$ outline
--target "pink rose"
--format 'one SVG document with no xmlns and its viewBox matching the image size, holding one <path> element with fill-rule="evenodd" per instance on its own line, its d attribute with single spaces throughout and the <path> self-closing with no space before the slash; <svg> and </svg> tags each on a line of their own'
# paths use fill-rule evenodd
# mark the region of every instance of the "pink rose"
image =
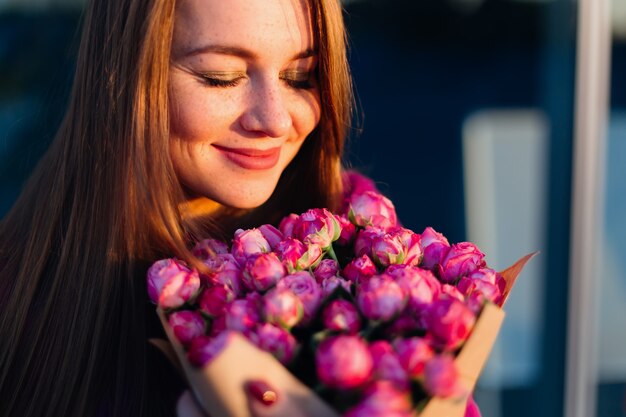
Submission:
<svg viewBox="0 0 626 417">
<path fill-rule="evenodd" d="M 259 229 L 254 228 L 246 230 L 240 229 L 236 231 L 233 239 L 231 253 L 240 265 L 244 265 L 247 259 L 253 255 L 263 253 L 271 252 L 271 246 Z"/>
<path fill-rule="evenodd" d="M 293 230 L 296 237 L 303 242 L 309 244 L 316 244 L 325 249 L 331 246 L 332 242 L 338 239 L 341 233 L 341 227 L 335 216 L 326 209 L 311 209 L 300 215 L 295 225 Z"/>
<path fill-rule="evenodd" d="M 206 329 L 206 324 L 201 314 L 197 312 L 185 310 L 183 311 L 174 312 L 168 316 L 168 322 L 175 336 L 183 346 L 189 346 L 193 339 L 204 334 Z"/>
<path fill-rule="evenodd" d="M 440 355 L 434 357 L 426 363 L 424 370 L 424 388 L 431 396 L 435 396 L 445 398 L 461 395 L 464 390 L 460 382 L 458 372 L 454 362 L 454 358 L 450 355 Z"/>
<path fill-rule="evenodd" d="M 323 259 L 315 268 L 313 272 L 316 280 L 318 283 L 322 283 L 324 279 L 336 276 L 339 274 L 339 264 L 335 260 L 331 259 Z"/>
<path fill-rule="evenodd" d="M 242 277 L 243 283 L 248 290 L 262 292 L 267 290 L 276 284 L 287 272 L 284 266 L 274 252 L 268 253 L 260 253 L 249 257 L 244 266 Z"/>
<path fill-rule="evenodd" d="M 341 287 L 346 293 L 351 294 L 351 282 L 336 276 L 331 276 L 333 277 L 324 278 L 321 284 L 322 292 L 322 298 L 325 299 L 334 293 L 337 289 Z"/>
<path fill-rule="evenodd" d="M 466 340 L 474 326 L 476 319 L 475 314 L 461 301 L 448 295 L 441 295 L 438 299 L 433 302 L 425 312 L 425 322 L 427 329 L 433 337 L 435 342 L 440 346 L 446 349 L 452 350 L 458 348 Z"/>
<path fill-rule="evenodd" d="M 283 233 L 279 230 L 273 226 L 269 224 L 265 224 L 258 227 L 258 229 L 261 233 L 270 246 L 271 250 L 275 249 L 276 245 L 284 239 Z"/>
<path fill-rule="evenodd" d="M 323 254 L 320 246 L 315 244 L 307 245 L 294 238 L 287 238 L 278 244 L 277 243 L 275 250 L 279 258 L 287 268 L 288 271 L 293 272 L 300 270 L 306 269 L 311 267 L 321 260 Z"/>
<path fill-rule="evenodd" d="M 155 262 L 147 271 L 148 291 L 150 299 L 164 309 L 178 308 L 195 297 L 200 287 L 200 278 L 198 272 L 190 269 L 181 262 L 174 259 L 166 259 Z"/>
<path fill-rule="evenodd" d="M 486 280 L 478 279 L 474 279 L 471 274 L 470 276 L 462 277 L 457 286 L 458 290 L 467 297 L 475 293 L 478 293 L 484 301 L 489 301 L 498 304 L 501 296 L 501 292 L 498 286 Z"/>
<path fill-rule="evenodd" d="M 420 263 L 422 255 L 421 244 L 421 236 L 408 229 L 400 227 L 393 229 L 389 234 L 399 241 L 402 246 L 404 254 L 404 259 L 402 263 L 412 266 L 416 266 Z"/>
<path fill-rule="evenodd" d="M 344 417 L 414 417 L 415 415 L 412 409 L 410 393 L 407 389 L 400 388 L 390 381 L 376 381 L 364 391 L 363 400 L 356 406 L 348 410 Z"/>
<path fill-rule="evenodd" d="M 369 380 L 372 374 L 373 366 L 373 361 L 371 355 L 365 342 L 357 336 L 347 335 L 341 335 L 326 338 L 322 341 L 317 350 L 315 356 L 315 361 L 317 373 L 319 378 L 322 383 L 331 388 L 344 389 L 349 389 L 361 386 Z"/>
<path fill-rule="evenodd" d="M 215 317 L 223 315 L 228 304 L 235 299 L 235 293 L 227 285 L 221 284 L 217 284 L 217 285 L 204 289 L 200 295 L 198 301 L 199 306 L 201 311 L 212 317 Z"/>
<path fill-rule="evenodd" d="M 294 232 L 294 228 L 298 222 L 299 216 L 292 213 L 282 219 L 279 225 L 279 230 L 283 233 L 284 238 L 291 237 L 295 237 Z"/>
<path fill-rule="evenodd" d="M 350 221 L 346 216 L 342 215 L 338 216 L 335 216 L 341 227 L 341 232 L 339 237 L 337 243 L 345 246 L 350 244 L 354 239 L 356 235 L 356 226 L 352 223 Z"/>
<path fill-rule="evenodd" d="M 345 171 L 342 176 L 342 180 L 343 184 L 344 192 L 348 196 L 352 194 L 360 194 L 369 191 L 379 192 L 373 181 L 369 178 L 357 172 L 353 171 Z"/>
<path fill-rule="evenodd" d="M 364 255 L 371 256 L 372 252 L 372 246 L 374 241 L 380 237 L 385 235 L 385 230 L 375 227 L 367 227 L 359 231 L 355 240 L 354 247 L 354 254 L 358 257 Z"/>
<path fill-rule="evenodd" d="M 443 234 L 437 232 L 430 227 L 427 227 L 420 236 L 420 243 L 423 256 L 421 265 L 422 267 L 430 270 L 434 269 L 436 265 L 441 263 L 450 246 L 447 240 Z"/>
<path fill-rule="evenodd" d="M 375 265 L 368 255 L 363 255 L 359 257 L 354 259 L 349 263 L 346 266 L 343 270 L 343 276 L 347 279 L 351 281 L 356 283 L 360 283 L 366 281 L 373 275 L 377 274 L 377 269 Z"/>
<path fill-rule="evenodd" d="M 426 363 L 432 358 L 434 354 L 433 350 L 425 339 L 418 337 L 412 337 L 407 339 L 397 339 L 394 343 L 394 347 L 400 363 L 409 376 L 413 378 L 418 378 L 422 375 Z"/>
<path fill-rule="evenodd" d="M 300 300 L 302 302 L 304 310 L 304 315 L 303 322 L 307 322 L 314 317 L 322 301 L 322 292 L 320 287 L 315 280 L 312 274 L 306 271 L 301 271 L 286 276 L 279 281 L 276 288 L 280 290 L 287 289 L 291 290 Z"/>
<path fill-rule="evenodd" d="M 289 329 L 296 325 L 302 320 L 304 312 L 303 304 L 300 300 L 291 290 L 274 288 L 265 294 L 263 308 L 265 319 L 267 322 Z"/>
<path fill-rule="evenodd" d="M 390 339 L 396 336 L 403 336 L 407 334 L 415 334 L 415 330 L 421 330 L 425 327 L 418 318 L 411 312 L 406 308 L 397 318 L 392 321 L 386 330 L 386 333 Z"/>
<path fill-rule="evenodd" d="M 402 287 L 409 297 L 408 305 L 411 310 L 418 314 L 440 294 L 441 290 L 441 284 L 434 275 L 428 270 L 416 267 L 412 267 L 405 265 L 392 265 L 386 271 L 387 274 L 394 278 L 397 283 Z"/>
<path fill-rule="evenodd" d="M 210 286 L 220 284 L 227 285 L 237 296 L 242 294 L 243 287 L 241 273 L 241 268 L 235 258 L 230 254 L 220 254 L 213 258 L 210 267 L 213 271 L 207 277 Z"/>
<path fill-rule="evenodd" d="M 374 367 L 374 378 L 377 380 L 386 380 L 394 382 L 397 387 L 408 389 L 408 375 L 406 371 L 402 366 L 396 353 L 390 343 L 385 340 L 378 340 L 371 343 L 369 349 L 373 359 Z"/>
<path fill-rule="evenodd" d="M 282 328 L 273 325 L 269 323 L 266 323 L 258 326 L 254 333 L 249 336 L 252 342 L 261 349 L 271 354 L 279 361 L 285 365 L 289 364 L 292 360 L 294 356 L 297 344 L 296 340 L 292 334 Z"/>
<path fill-rule="evenodd" d="M 330 302 L 323 310 L 322 318 L 325 328 L 333 331 L 342 332 L 353 334 L 357 333 L 360 329 L 361 325 L 361 321 L 359 313 L 356 307 L 349 301 L 341 299 L 337 299 Z"/>
<path fill-rule="evenodd" d="M 464 296 L 459 290 L 456 286 L 449 284 L 442 284 L 441 287 L 441 294 L 445 294 L 457 299 L 458 300 L 462 302 L 466 301 Z"/>
<path fill-rule="evenodd" d="M 192 342 L 187 353 L 187 356 L 191 364 L 199 368 L 206 366 L 222 352 L 232 340 L 233 333 L 229 331 L 225 331 L 215 337 L 203 336 L 196 337 Z"/>
<path fill-rule="evenodd" d="M 473 243 L 467 242 L 463 242 L 452 245 L 441 262 L 436 268 L 441 280 L 446 283 L 451 283 L 455 281 L 459 278 L 477 270 L 485 265 L 484 255 Z"/>
<path fill-rule="evenodd" d="M 401 264 L 405 262 L 406 252 L 401 241 L 398 237 L 391 234 L 386 233 L 376 237 L 372 240 L 371 253 L 371 257 L 377 264 L 383 268 L 385 268 L 393 264 Z"/>
<path fill-rule="evenodd" d="M 364 316 L 372 320 L 379 321 L 389 321 L 400 313 L 405 307 L 407 300 L 406 294 L 400 286 L 389 275 L 383 274 L 374 276 L 362 284 L 357 290 L 356 300 L 360 310 Z"/>
<path fill-rule="evenodd" d="M 371 191 L 367 191 L 360 194 L 353 194 L 350 199 L 348 216 L 352 223 L 361 227 L 370 226 L 375 226 L 386 230 L 387 229 L 397 226 L 397 217 L 393 203 L 381 194 Z"/>
<path fill-rule="evenodd" d="M 216 256 L 220 254 L 225 254 L 229 253 L 228 245 L 226 243 L 213 239 L 204 239 L 204 240 L 197 242 L 192 251 L 193 255 L 203 261 Z"/>
<path fill-rule="evenodd" d="M 225 318 L 225 327 L 230 330 L 235 330 L 247 334 L 255 327 L 257 323 L 261 322 L 258 303 L 254 300 L 248 298 L 244 299 L 238 299 L 233 301 L 226 307 Z"/>
</svg>

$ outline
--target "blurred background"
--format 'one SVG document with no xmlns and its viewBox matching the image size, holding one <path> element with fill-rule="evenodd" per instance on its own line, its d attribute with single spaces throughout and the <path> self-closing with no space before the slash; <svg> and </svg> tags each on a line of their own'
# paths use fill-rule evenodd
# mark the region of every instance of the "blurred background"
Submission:
<svg viewBox="0 0 626 417">
<path fill-rule="evenodd" d="M 392 198 L 404 225 L 419 232 L 429 225 L 448 236 L 451 241 L 473 240 L 487 253 L 489 265 L 502 270 L 526 253 L 542 251 L 524 271 L 507 306 L 507 319 L 475 395 L 485 417 L 558 416 L 566 415 L 567 353 L 568 314 L 573 320 L 568 295 L 572 274 L 570 267 L 577 44 L 577 1 L 567 0 L 353 0 L 344 2 L 351 46 L 350 58 L 357 91 L 360 116 L 353 130 L 347 156 L 347 163 L 374 178 L 382 190 Z M 65 109 L 78 42 L 82 0 L 0 0 L 0 217 L 11 207 L 24 181 L 51 140 Z M 588 343 L 594 355 L 590 396 L 597 417 L 626 417 L 626 75 L 626 0 L 612 0 L 610 103 L 602 178 L 601 225 L 594 258 L 597 272 L 590 279 L 599 293 L 592 303 L 593 331 Z"/>
</svg>

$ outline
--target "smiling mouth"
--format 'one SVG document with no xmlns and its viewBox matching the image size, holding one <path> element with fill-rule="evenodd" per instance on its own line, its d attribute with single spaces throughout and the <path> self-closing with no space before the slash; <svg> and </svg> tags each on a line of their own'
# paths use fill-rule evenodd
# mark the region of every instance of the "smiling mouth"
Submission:
<svg viewBox="0 0 626 417">
<path fill-rule="evenodd" d="M 250 170 L 265 170 L 273 168 L 278 162 L 280 156 L 281 148 L 277 147 L 264 150 L 249 148 L 232 148 L 216 145 L 212 145 L 231 162 L 242 168 Z"/>
</svg>

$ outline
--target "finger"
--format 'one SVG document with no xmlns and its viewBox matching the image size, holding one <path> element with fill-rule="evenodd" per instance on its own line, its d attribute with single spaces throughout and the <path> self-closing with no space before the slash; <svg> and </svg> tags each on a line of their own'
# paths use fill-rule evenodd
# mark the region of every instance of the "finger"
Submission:
<svg viewBox="0 0 626 417">
<path fill-rule="evenodd" d="M 176 411 L 177 413 L 177 417 L 207 417 L 197 404 L 191 392 L 186 389 L 180 397 L 177 403 Z"/>
</svg>

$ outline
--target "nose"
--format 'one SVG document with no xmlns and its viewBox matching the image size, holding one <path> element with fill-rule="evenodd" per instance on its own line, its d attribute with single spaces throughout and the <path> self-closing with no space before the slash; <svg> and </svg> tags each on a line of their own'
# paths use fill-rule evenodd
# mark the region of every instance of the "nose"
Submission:
<svg viewBox="0 0 626 417">
<path fill-rule="evenodd" d="M 249 103 L 248 107 L 241 117 L 241 125 L 244 130 L 251 132 L 260 133 L 267 136 L 276 138 L 285 136 L 289 131 L 292 125 L 292 119 L 287 104 L 286 99 L 282 94 L 280 85 L 277 83 L 267 83 L 259 88 L 253 89 L 250 93 Z"/>
</svg>

